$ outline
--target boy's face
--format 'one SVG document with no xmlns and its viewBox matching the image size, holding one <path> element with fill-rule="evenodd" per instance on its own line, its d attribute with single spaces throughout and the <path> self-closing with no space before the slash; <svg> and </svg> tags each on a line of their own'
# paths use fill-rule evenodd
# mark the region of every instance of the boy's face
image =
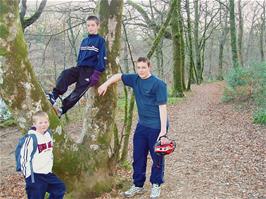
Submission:
<svg viewBox="0 0 266 199">
<path fill-rule="evenodd" d="M 36 127 L 36 131 L 42 134 L 44 134 L 45 130 L 46 132 L 49 126 L 49 121 L 47 117 L 37 117 L 34 123 L 32 124 Z"/>
<path fill-rule="evenodd" d="M 87 23 L 87 29 L 89 34 L 97 34 L 98 33 L 99 25 L 97 25 L 96 21 L 92 20 L 88 20 Z"/>
<path fill-rule="evenodd" d="M 149 77 L 151 74 L 150 67 L 149 67 L 147 62 L 137 62 L 137 73 L 140 77 L 141 79 L 145 79 Z"/>
</svg>

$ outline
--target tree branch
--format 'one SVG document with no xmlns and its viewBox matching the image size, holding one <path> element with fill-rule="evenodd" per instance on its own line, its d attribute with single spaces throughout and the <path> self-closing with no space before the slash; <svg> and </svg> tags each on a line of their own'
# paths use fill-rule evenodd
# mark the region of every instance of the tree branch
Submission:
<svg viewBox="0 0 266 199">
<path fill-rule="evenodd" d="M 38 9 L 30 18 L 26 19 L 25 20 L 24 16 L 21 22 L 23 30 L 24 31 L 26 27 L 27 27 L 34 23 L 40 16 L 43 11 L 45 6 L 47 2 L 47 0 L 42 0 L 42 2 L 40 4 Z M 24 11 L 25 12 L 26 12 L 26 4 L 25 5 L 25 10 L 23 9 L 22 15 Z M 27 0 L 23 0 L 25 3 L 27 2 L 25 1 Z M 24 14 L 25 17 L 25 13 Z"/>
</svg>

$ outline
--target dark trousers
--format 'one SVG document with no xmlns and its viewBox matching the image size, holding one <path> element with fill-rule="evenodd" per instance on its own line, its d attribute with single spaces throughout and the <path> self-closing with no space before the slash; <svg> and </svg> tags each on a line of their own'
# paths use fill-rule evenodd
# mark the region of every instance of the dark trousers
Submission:
<svg viewBox="0 0 266 199">
<path fill-rule="evenodd" d="M 73 67 L 63 71 L 58 78 L 56 83 L 56 87 L 53 89 L 53 93 L 56 98 L 60 95 L 63 95 L 71 84 L 76 83 L 75 88 L 67 97 L 63 99 L 62 104 L 62 109 L 63 113 L 65 113 L 76 104 L 79 100 L 85 93 L 88 90 L 90 81 L 90 77 L 93 73 L 93 69 L 92 68 L 84 67 Z"/>
<path fill-rule="evenodd" d="M 40 174 L 34 173 L 35 182 L 33 184 L 31 181 L 31 176 L 30 176 L 24 180 L 26 180 L 26 190 L 28 198 L 29 199 L 44 199 L 45 195 L 46 192 L 50 193 L 49 198 L 50 199 L 63 199 L 66 189 L 64 184 L 56 175 L 52 173 L 44 174 Z"/>
<path fill-rule="evenodd" d="M 153 162 L 151 170 L 150 182 L 153 184 L 161 184 L 165 181 L 163 180 L 164 174 L 164 158 L 165 157 L 156 155 L 154 151 L 154 146 L 157 140 L 158 136 L 160 132 L 160 129 L 154 129 L 147 127 L 138 124 L 135 131 L 133 139 L 133 174 L 134 185 L 138 187 L 143 187 L 144 183 L 146 179 L 146 175 L 147 157 L 149 151 Z"/>
</svg>

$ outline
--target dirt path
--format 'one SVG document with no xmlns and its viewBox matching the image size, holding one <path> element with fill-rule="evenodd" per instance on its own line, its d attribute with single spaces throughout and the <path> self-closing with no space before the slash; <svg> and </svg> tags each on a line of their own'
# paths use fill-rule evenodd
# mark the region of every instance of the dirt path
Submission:
<svg viewBox="0 0 266 199">
<path fill-rule="evenodd" d="M 192 95 L 180 104 L 169 106 L 168 110 L 170 117 L 171 124 L 170 129 L 171 138 L 176 140 L 178 148 L 172 155 L 167 157 L 166 162 L 165 183 L 162 187 L 161 198 L 176 199 L 229 199 L 256 199 L 266 199 L 266 172 L 265 168 L 266 146 L 266 127 L 252 124 L 250 112 L 242 112 L 234 110 L 233 105 L 220 103 L 223 90 L 223 83 L 213 83 L 193 87 Z M 147 191 L 143 196 L 139 196 L 134 198 L 149 198 L 149 176 L 147 176 L 147 181 L 145 187 Z M 1 173 L 3 173 L 3 169 L 2 158 L 2 145 L 1 147 Z M 121 197 L 111 197 L 108 193 L 105 198 L 123 198 Z"/>
<path fill-rule="evenodd" d="M 190 199 L 195 198 L 220 198 L 218 199 L 237 198 L 266 198 L 265 186 L 266 174 L 265 166 L 266 136 L 266 128 L 252 124 L 250 119 L 251 115 L 248 113 L 238 112 L 230 105 L 221 104 L 221 98 L 223 90 L 223 84 L 219 83 L 214 83 L 193 87 L 194 95 L 182 104 L 176 107 L 172 106 L 169 110 L 172 123 L 172 131 L 179 147 L 179 151 L 167 159 L 166 182 L 161 193 L 170 198 Z"/>
</svg>

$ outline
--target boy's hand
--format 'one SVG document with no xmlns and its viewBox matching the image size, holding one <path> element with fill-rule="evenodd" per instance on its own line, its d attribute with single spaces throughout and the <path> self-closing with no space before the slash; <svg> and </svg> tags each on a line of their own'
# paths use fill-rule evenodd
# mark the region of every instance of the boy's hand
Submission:
<svg viewBox="0 0 266 199">
<path fill-rule="evenodd" d="M 169 141 L 167 137 L 165 137 L 166 133 L 166 131 L 161 131 L 157 139 L 158 141 L 160 139 L 161 140 L 161 144 L 165 144 L 169 143 Z M 159 138 L 162 137 L 161 139 Z"/>
<path fill-rule="evenodd" d="M 108 87 L 106 84 L 102 84 L 99 88 L 98 86 L 98 93 L 101 97 L 101 95 L 105 95 L 106 92 Z"/>
<path fill-rule="evenodd" d="M 98 82 L 100 78 L 101 72 L 96 70 L 94 70 L 94 71 L 90 78 L 90 85 L 91 87 L 96 85 Z"/>
</svg>

